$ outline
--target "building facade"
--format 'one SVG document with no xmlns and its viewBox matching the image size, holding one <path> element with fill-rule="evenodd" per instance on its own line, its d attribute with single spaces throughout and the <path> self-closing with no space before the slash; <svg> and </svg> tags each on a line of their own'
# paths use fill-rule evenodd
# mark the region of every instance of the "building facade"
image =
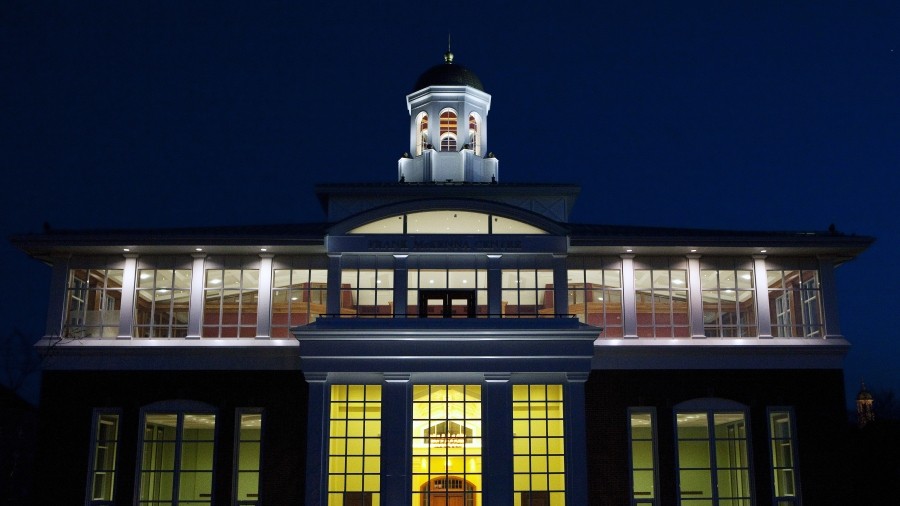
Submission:
<svg viewBox="0 0 900 506">
<path fill-rule="evenodd" d="M 52 231 L 13 238 L 15 245 L 53 268 L 46 336 L 39 344 L 45 357 L 37 476 L 53 476 L 51 487 L 38 480 L 36 504 L 135 505 L 304 505 L 520 506 L 643 505 L 722 506 L 840 504 L 839 442 L 844 421 L 842 360 L 849 347 L 839 326 L 834 269 L 866 249 L 873 239 L 827 232 L 771 233 L 573 224 L 570 213 L 580 190 L 577 185 L 500 183 L 498 159 L 487 149 L 490 98 L 476 74 L 453 62 L 449 51 L 443 63 L 424 72 L 407 98 L 410 118 L 409 152 L 399 160 L 395 183 L 317 186 L 327 222 L 287 226 L 118 231 Z"/>
</svg>

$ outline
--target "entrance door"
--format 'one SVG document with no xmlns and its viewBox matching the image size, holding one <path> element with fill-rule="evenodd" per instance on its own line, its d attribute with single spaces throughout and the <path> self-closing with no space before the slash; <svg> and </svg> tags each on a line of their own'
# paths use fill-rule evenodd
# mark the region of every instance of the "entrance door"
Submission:
<svg viewBox="0 0 900 506">
<path fill-rule="evenodd" d="M 474 318 L 476 311 L 476 290 L 458 289 L 421 289 L 419 293 L 418 305 L 420 318 Z"/>
<path fill-rule="evenodd" d="M 422 506 L 474 506 L 475 500 L 475 485 L 458 476 L 448 476 L 433 479 L 421 487 L 421 492 L 426 492 L 422 497 Z"/>
</svg>

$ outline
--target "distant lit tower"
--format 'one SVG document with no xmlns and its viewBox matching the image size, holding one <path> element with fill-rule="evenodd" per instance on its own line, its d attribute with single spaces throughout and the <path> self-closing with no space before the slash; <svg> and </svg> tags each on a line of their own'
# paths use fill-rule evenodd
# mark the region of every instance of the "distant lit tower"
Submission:
<svg viewBox="0 0 900 506">
<path fill-rule="evenodd" d="M 856 399 L 856 404 L 858 420 L 858 426 L 861 428 L 865 427 L 868 423 L 873 422 L 875 418 L 874 409 L 874 402 L 872 394 L 867 390 L 864 382 L 861 382 L 861 387 Z"/>
</svg>

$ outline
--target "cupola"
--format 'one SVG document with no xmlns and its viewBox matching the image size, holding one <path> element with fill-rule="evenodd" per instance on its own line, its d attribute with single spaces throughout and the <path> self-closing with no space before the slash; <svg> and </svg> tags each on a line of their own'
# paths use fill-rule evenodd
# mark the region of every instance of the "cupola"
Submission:
<svg viewBox="0 0 900 506">
<path fill-rule="evenodd" d="M 398 162 L 398 178 L 400 182 L 415 183 L 495 183 L 498 179 L 498 161 L 487 149 L 487 117 L 491 100 L 478 76 L 466 67 L 454 63 L 454 55 L 448 50 L 444 55 L 444 63 L 431 67 L 419 76 L 411 93 L 407 97 L 407 104 L 410 117 L 410 151 Z"/>
</svg>

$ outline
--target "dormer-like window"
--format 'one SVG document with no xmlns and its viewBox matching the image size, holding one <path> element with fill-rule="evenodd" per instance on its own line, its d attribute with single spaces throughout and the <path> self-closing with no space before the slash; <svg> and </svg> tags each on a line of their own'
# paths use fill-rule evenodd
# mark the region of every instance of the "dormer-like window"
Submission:
<svg viewBox="0 0 900 506">
<path fill-rule="evenodd" d="M 445 109 L 440 114 L 440 151 L 457 151 L 457 125 L 458 121 L 457 114 L 453 109 Z"/>
<path fill-rule="evenodd" d="M 477 113 L 471 113 L 469 116 L 469 128 L 468 135 L 469 139 L 468 143 L 470 149 L 474 150 L 475 155 L 481 156 L 480 129 L 481 120 Z"/>
<path fill-rule="evenodd" d="M 424 112 L 420 112 L 417 117 L 416 124 L 416 156 L 420 156 L 427 147 L 428 145 L 428 115 Z"/>
</svg>

